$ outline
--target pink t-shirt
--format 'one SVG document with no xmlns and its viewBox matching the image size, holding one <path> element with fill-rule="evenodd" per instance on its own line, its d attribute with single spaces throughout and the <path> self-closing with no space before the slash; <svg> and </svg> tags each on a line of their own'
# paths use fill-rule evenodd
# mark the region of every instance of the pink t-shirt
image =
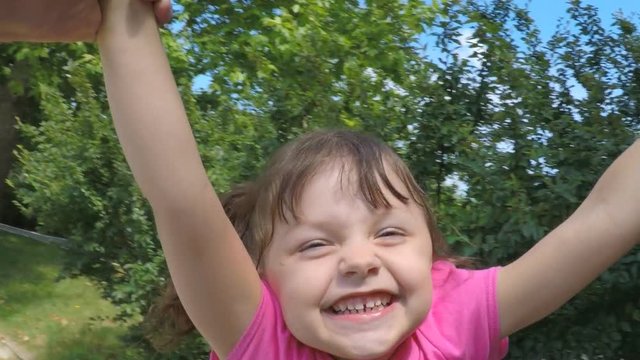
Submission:
<svg viewBox="0 0 640 360">
<path fill-rule="evenodd" d="M 483 270 L 472 270 L 458 269 L 448 261 L 436 261 L 432 266 L 433 292 L 432 305 L 426 318 L 410 337 L 398 346 L 392 357 L 393 359 L 410 360 L 488 360 L 501 359 L 507 354 L 508 340 L 499 338 L 499 323 L 496 296 L 496 279 L 497 267 Z M 256 359 L 289 360 L 332 360 L 331 356 L 301 343 L 287 329 L 280 306 L 275 295 L 266 283 L 263 283 L 262 299 L 255 316 L 248 328 L 230 354 L 227 360 Z M 217 356 L 212 352 L 210 360 L 218 360 Z"/>
</svg>

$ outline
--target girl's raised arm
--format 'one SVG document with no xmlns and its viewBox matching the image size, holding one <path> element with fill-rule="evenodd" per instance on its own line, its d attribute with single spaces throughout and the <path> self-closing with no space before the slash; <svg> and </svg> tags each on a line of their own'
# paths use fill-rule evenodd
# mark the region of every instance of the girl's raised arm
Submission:
<svg viewBox="0 0 640 360">
<path fill-rule="evenodd" d="M 115 126 L 127 160 L 142 191 L 152 206 L 157 228 L 172 278 L 181 300 L 192 321 L 219 356 L 224 357 L 232 348 L 250 322 L 259 304 L 261 290 L 259 276 L 249 256 L 225 213 L 206 175 L 173 77 L 159 37 L 151 5 L 139 0 L 115 0 L 102 2 L 104 21 L 97 38 L 103 63 L 106 88 Z"/>
<path fill-rule="evenodd" d="M 587 198 L 570 218 L 549 234 L 519 259 L 502 269 L 498 275 L 497 291 L 502 335 L 506 336 L 544 317 L 554 311 L 591 282 L 602 272 L 640 242 L 640 140 L 633 145 L 622 154 L 607 170 L 599 180 Z"/>
</svg>

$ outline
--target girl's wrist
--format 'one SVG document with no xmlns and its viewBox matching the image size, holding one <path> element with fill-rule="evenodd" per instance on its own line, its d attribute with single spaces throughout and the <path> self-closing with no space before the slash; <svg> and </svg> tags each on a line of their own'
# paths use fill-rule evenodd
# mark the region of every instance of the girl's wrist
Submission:
<svg viewBox="0 0 640 360">
<path fill-rule="evenodd" d="M 125 38 L 129 39 L 138 36 L 144 27 L 150 27 L 156 28 L 155 18 L 151 4 L 140 0 L 100 0 L 103 20 L 97 35 L 97 42 L 102 46 L 109 42 L 111 38 Z"/>
</svg>

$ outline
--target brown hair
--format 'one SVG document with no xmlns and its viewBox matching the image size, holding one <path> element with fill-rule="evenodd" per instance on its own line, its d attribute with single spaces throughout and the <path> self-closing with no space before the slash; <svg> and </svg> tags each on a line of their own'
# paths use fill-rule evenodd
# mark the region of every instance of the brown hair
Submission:
<svg viewBox="0 0 640 360">
<path fill-rule="evenodd" d="M 297 216 L 297 205 L 307 182 L 324 167 L 336 164 L 342 166 L 340 174 L 350 176 L 357 181 L 356 191 L 374 208 L 389 207 L 390 203 L 383 193 L 382 185 L 395 197 L 403 203 L 414 202 L 423 209 L 432 241 L 434 259 L 447 259 L 457 262 L 436 225 L 435 217 L 426 200 L 425 193 L 416 182 L 407 166 L 391 148 L 376 138 L 355 132 L 342 130 L 324 130 L 306 134 L 280 148 L 267 164 L 264 172 L 256 181 L 239 185 L 222 197 L 222 204 L 257 268 L 261 267 L 264 254 L 272 239 L 274 225 L 278 220 L 289 221 Z M 151 340 L 158 349 L 168 349 L 177 344 L 179 339 L 195 329 L 179 300 L 173 284 L 169 282 L 166 292 L 157 305 L 153 307 L 147 317 L 153 331 Z M 386 169 L 393 172 L 400 180 L 409 193 L 405 194 L 391 184 Z"/>
</svg>

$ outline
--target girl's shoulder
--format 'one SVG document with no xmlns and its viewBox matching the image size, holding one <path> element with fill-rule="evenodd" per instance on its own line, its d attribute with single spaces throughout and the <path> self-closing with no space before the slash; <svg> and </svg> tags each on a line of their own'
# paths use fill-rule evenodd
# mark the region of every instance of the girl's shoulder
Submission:
<svg viewBox="0 0 640 360">
<path fill-rule="evenodd" d="M 281 308 L 276 295 L 267 282 L 263 280 L 261 300 L 252 321 L 228 357 L 229 360 L 240 359 L 262 359 L 285 360 L 291 359 L 308 360 L 331 360 L 331 356 L 307 346 L 298 341 L 287 328 Z M 219 360 L 215 353 L 211 353 L 210 360 Z"/>
<path fill-rule="evenodd" d="M 446 260 L 435 260 L 432 265 L 431 274 L 434 290 L 439 292 L 455 290 L 461 286 L 478 286 L 495 284 L 496 275 L 500 267 L 494 267 L 479 269 L 472 269 L 457 267 L 452 261 Z"/>
<path fill-rule="evenodd" d="M 432 266 L 432 303 L 427 316 L 414 335 L 414 341 L 419 342 L 424 341 L 440 351 L 443 358 L 470 359 L 484 358 L 489 359 L 501 359 L 506 353 L 508 345 L 507 340 L 498 338 L 500 333 L 497 303 L 496 283 L 498 267 L 475 270 L 458 268 L 450 261 L 439 260 L 434 262 Z"/>
<path fill-rule="evenodd" d="M 441 260 L 432 263 L 432 302 L 429 315 L 437 314 L 441 310 L 456 310 L 468 315 L 470 319 L 479 318 L 497 319 L 497 294 L 496 287 L 498 267 L 493 267 L 479 270 L 459 268 L 449 261 Z"/>
</svg>

